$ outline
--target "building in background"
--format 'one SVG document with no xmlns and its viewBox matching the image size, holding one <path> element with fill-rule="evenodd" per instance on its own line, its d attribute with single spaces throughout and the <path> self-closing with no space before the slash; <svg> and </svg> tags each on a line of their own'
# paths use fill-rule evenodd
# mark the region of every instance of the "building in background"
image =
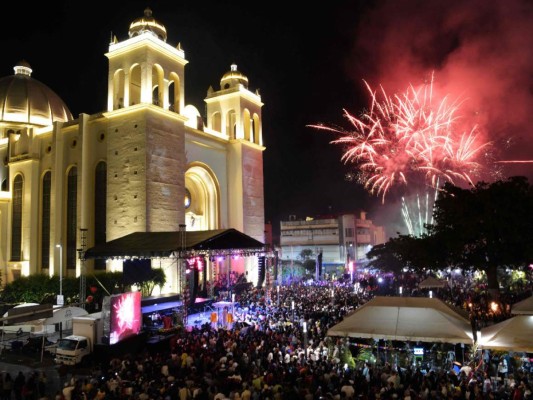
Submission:
<svg viewBox="0 0 533 400">
<path fill-rule="evenodd" d="M 168 44 L 165 26 L 153 18 L 151 10 L 146 8 L 143 16 L 133 21 L 124 40 L 113 37 L 106 55 L 109 61 L 107 109 L 97 114 L 73 116 L 68 107 L 55 92 L 33 77 L 30 65 L 24 61 L 15 66 L 15 74 L 0 79 L 0 155 L 4 162 L 0 166 L 0 265 L 3 284 L 18 277 L 39 273 L 72 277 L 80 275 L 79 251 L 136 232 L 178 231 L 183 224 L 189 231 L 234 228 L 264 243 L 263 146 L 261 110 L 263 105 L 259 93 L 248 89 L 248 79 L 233 64 L 220 80 L 220 88 L 208 88 L 205 100 L 206 118 L 205 122 L 196 107 L 187 104 L 185 93 L 185 68 L 188 62 L 181 44 Z M 88 272 L 122 270 L 122 260 L 87 260 L 83 267 Z M 151 266 L 165 269 L 168 285 L 161 292 L 178 292 L 177 266 L 157 260 Z M 246 274 L 250 281 L 257 280 L 257 259 L 248 257 L 240 264 L 232 262 L 232 270 Z M 218 272 L 208 266 L 211 279 Z"/>
<path fill-rule="evenodd" d="M 366 212 L 362 211 L 358 214 L 345 214 L 333 216 L 322 216 L 314 218 L 299 219 L 291 215 L 288 221 L 280 221 L 280 245 L 281 249 L 280 260 L 284 267 L 290 268 L 294 263 L 316 260 L 316 264 L 321 267 L 320 273 L 324 278 L 324 274 L 340 276 L 345 273 L 355 272 L 359 268 L 364 267 L 368 261 L 365 254 L 374 246 L 386 242 L 384 227 L 374 225 L 371 220 L 366 218 Z"/>
</svg>

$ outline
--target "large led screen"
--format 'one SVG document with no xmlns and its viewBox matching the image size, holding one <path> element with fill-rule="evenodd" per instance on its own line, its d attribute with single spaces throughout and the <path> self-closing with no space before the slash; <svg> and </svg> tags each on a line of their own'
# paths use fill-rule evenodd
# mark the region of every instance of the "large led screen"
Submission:
<svg viewBox="0 0 533 400">
<path fill-rule="evenodd" d="M 141 292 L 130 292 L 111 296 L 110 303 L 110 344 L 115 344 L 133 335 L 136 335 L 140 332 L 142 324 L 141 297 Z"/>
</svg>

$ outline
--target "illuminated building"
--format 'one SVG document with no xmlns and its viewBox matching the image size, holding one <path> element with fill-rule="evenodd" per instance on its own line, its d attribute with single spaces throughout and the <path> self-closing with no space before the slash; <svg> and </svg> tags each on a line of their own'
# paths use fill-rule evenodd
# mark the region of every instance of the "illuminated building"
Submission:
<svg viewBox="0 0 533 400">
<path fill-rule="evenodd" d="M 333 216 L 321 216 L 314 218 L 298 219 L 292 215 L 288 221 L 281 221 L 280 230 L 281 260 L 285 262 L 292 262 L 300 260 L 302 251 L 310 250 L 314 258 L 321 254 L 322 272 L 341 274 L 349 271 L 351 262 L 355 269 L 367 263 L 366 254 L 374 245 L 386 243 L 384 227 L 374 225 L 372 221 L 366 218 L 366 212 L 360 212 L 360 214 L 345 214 Z"/>
<path fill-rule="evenodd" d="M 0 154 L 4 162 L 0 168 L 2 187 L 0 198 L 0 258 L 3 282 L 9 282 L 18 276 L 39 273 L 57 275 L 61 263 L 64 276 L 79 276 L 81 267 L 78 249 L 87 248 L 136 232 L 178 231 L 180 224 L 185 224 L 188 231 L 233 228 L 264 242 L 263 147 L 260 94 L 248 90 L 248 79 L 234 65 L 221 77 L 219 89 L 208 88 L 206 98 L 206 122 L 195 107 L 185 102 L 185 68 L 188 62 L 181 46 L 167 43 L 166 27 L 153 18 L 151 9 L 146 9 L 144 15 L 131 23 L 127 38 L 119 40 L 114 36 L 105 55 L 109 61 L 107 109 L 93 115 L 83 114 L 73 117 L 67 106 L 54 91 L 32 77 L 32 69 L 26 61 L 15 66 L 15 75 L 0 79 Z M 119 261 L 86 260 L 86 272 L 119 270 L 122 266 Z M 176 291 L 176 268 L 157 264 L 165 269 L 169 286 L 164 291 Z M 249 259 L 238 266 L 251 282 L 257 272 Z"/>
</svg>

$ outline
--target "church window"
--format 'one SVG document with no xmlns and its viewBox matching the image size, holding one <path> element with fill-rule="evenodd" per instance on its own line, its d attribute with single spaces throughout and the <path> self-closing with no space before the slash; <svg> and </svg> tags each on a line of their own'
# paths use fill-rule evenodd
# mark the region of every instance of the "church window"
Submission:
<svg viewBox="0 0 533 400">
<path fill-rule="evenodd" d="M 66 265 L 67 269 L 76 269 L 77 243 L 77 168 L 73 166 L 68 173 L 67 188 L 67 241 L 66 245 L 67 249 L 66 260 L 67 264 Z"/>
<path fill-rule="evenodd" d="M 23 195 L 23 180 L 21 175 L 17 175 L 14 180 L 13 184 L 12 211 L 12 224 L 11 235 L 12 239 L 11 244 L 11 261 L 21 261 L 22 251 L 21 252 L 22 238 L 22 215 L 23 201 L 22 203 Z"/>
<path fill-rule="evenodd" d="M 41 228 L 41 269 L 48 269 L 50 265 L 50 226 L 51 204 L 51 172 L 47 170 L 42 179 L 42 205 Z"/>
<path fill-rule="evenodd" d="M 106 225 L 107 217 L 106 213 L 107 197 L 107 166 L 105 162 L 99 162 L 96 167 L 95 176 L 95 195 L 94 199 L 95 215 L 95 225 L 94 229 L 95 235 L 95 244 L 97 245 L 106 243 Z M 94 268 L 96 270 L 105 270 L 106 266 L 105 259 L 95 259 Z"/>
</svg>

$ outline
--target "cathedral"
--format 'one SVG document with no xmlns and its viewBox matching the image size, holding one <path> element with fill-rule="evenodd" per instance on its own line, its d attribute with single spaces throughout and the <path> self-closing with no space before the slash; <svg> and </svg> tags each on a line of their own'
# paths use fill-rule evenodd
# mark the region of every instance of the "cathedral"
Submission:
<svg viewBox="0 0 533 400">
<path fill-rule="evenodd" d="M 263 144 L 261 110 L 263 104 L 259 92 L 250 90 L 247 77 L 233 64 L 221 78 L 219 88 L 208 87 L 205 99 L 205 121 L 195 106 L 187 104 L 185 94 L 185 68 L 188 62 L 181 44 L 168 44 L 166 27 L 153 17 L 151 9 L 146 9 L 143 16 L 133 21 L 124 40 L 113 37 L 106 55 L 109 63 L 107 109 L 95 114 L 73 116 L 65 103 L 52 89 L 32 77 L 32 67 L 23 60 L 14 67 L 15 74 L 0 79 L 0 153 L 4 162 L 0 167 L 0 255 L 2 283 L 10 282 L 18 277 L 41 273 L 49 275 L 76 277 L 82 272 L 90 274 L 100 271 L 119 271 L 123 267 L 120 260 L 97 259 L 81 261 L 80 251 L 137 232 L 177 232 L 183 225 L 188 232 L 232 228 L 264 243 Z M 179 292 L 176 268 L 165 261 L 152 260 L 152 268 L 165 268 L 167 282 L 161 293 Z M 247 276 L 249 281 L 257 280 L 257 257 L 248 257 L 231 267 Z M 211 279 L 216 273 L 215 266 L 209 266 Z"/>
</svg>

